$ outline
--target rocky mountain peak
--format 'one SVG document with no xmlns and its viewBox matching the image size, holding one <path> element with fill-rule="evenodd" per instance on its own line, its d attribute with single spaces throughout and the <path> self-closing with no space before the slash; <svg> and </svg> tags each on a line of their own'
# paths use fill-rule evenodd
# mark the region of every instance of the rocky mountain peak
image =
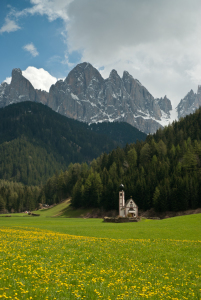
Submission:
<svg viewBox="0 0 201 300">
<path fill-rule="evenodd" d="M 198 92 L 197 94 L 191 89 L 189 93 L 182 99 L 181 100 L 179 104 L 176 109 L 177 109 L 178 114 L 178 118 L 184 117 L 189 114 L 192 113 L 201 106 L 201 101 L 200 86 L 198 86 Z"/>
<path fill-rule="evenodd" d="M 142 85 L 138 79 L 134 79 L 133 77 L 129 72 L 125 71 L 124 70 L 122 79 L 124 83 L 128 82 L 129 83 L 133 82 L 134 84 L 134 82 L 140 85 L 141 87 Z"/>
<path fill-rule="evenodd" d="M 8 105 L 12 103 L 15 103 L 25 101 L 33 101 L 33 102 L 37 101 L 37 98 L 36 91 L 30 82 L 22 75 L 22 71 L 18 68 L 12 70 L 12 76 L 11 83 L 8 85 L 4 83 L 2 86 L 4 90 L 2 91 L 0 99 L 0 107 L 3 107 Z"/>
<path fill-rule="evenodd" d="M 22 76 L 22 72 L 20 68 L 14 68 L 12 71 L 12 78 L 16 77 L 17 76 Z"/>
<path fill-rule="evenodd" d="M 195 92 L 191 89 L 189 93 L 187 93 L 187 94 L 183 99 L 183 101 L 185 101 L 189 103 L 191 105 L 193 103 L 195 99 L 194 99 L 197 95 L 198 94 L 194 93 Z"/>
<path fill-rule="evenodd" d="M 134 78 L 126 71 L 124 71 L 123 74 L 122 80 L 124 84 L 124 86 L 126 90 L 129 94 L 131 94 L 132 88 L 133 83 L 134 85 Z"/>
<path fill-rule="evenodd" d="M 109 78 L 114 77 L 119 77 L 119 76 L 116 70 L 114 68 L 110 73 Z"/>
<path fill-rule="evenodd" d="M 98 70 L 94 68 L 91 64 L 85 62 L 80 64 L 79 64 L 71 71 L 69 73 L 65 81 L 71 88 L 73 93 L 78 94 L 85 92 L 86 88 L 90 85 L 92 81 L 97 81 L 101 83 L 104 81 L 101 75 L 98 71 Z"/>
<path fill-rule="evenodd" d="M 16 68 L 12 70 L 12 76 L 11 83 L 12 85 L 24 79 L 26 80 L 28 80 L 23 77 L 21 69 L 17 68 Z"/>
<path fill-rule="evenodd" d="M 121 86 L 121 82 L 122 82 L 120 77 L 115 69 L 113 69 L 110 73 L 108 80 L 108 82 L 113 83 L 111 84 L 117 87 L 115 88 L 120 88 Z"/>
<path fill-rule="evenodd" d="M 123 80 L 129 79 L 133 79 L 132 75 L 130 75 L 128 71 L 124 71 L 123 74 Z"/>
<path fill-rule="evenodd" d="M 20 95 L 24 95 L 24 93 L 26 93 L 28 87 L 29 91 L 30 89 L 34 90 L 33 86 L 32 85 L 29 80 L 26 79 L 22 74 L 22 73 L 21 69 L 17 68 L 12 70 L 12 78 L 10 86 L 18 91 Z"/>
<path fill-rule="evenodd" d="M 191 89 L 189 93 L 187 95 L 191 96 L 196 94 L 194 92 L 192 89 Z"/>
<path fill-rule="evenodd" d="M 172 110 L 172 106 L 171 102 L 167 97 L 165 94 L 164 98 L 156 99 L 161 110 L 166 114 L 167 114 L 166 118 L 170 118 L 170 111 Z"/>
</svg>

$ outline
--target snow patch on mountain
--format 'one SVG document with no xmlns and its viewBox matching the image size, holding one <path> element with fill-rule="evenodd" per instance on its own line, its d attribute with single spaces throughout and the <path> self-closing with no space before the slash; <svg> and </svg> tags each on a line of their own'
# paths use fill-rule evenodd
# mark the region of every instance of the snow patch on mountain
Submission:
<svg viewBox="0 0 201 300">
<path fill-rule="evenodd" d="M 79 99 L 75 94 L 71 93 L 71 97 L 75 100 L 79 100 Z"/>
</svg>

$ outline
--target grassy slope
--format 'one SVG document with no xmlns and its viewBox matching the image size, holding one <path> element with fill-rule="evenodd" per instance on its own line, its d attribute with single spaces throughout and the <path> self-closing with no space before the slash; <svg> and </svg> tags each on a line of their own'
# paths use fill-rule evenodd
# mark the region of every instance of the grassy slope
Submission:
<svg viewBox="0 0 201 300">
<path fill-rule="evenodd" d="M 13 226 L 32 227 L 50 230 L 52 231 L 70 234 L 74 235 L 118 239 L 164 239 L 187 240 L 201 240 L 201 214 L 178 217 L 161 220 L 146 220 L 136 223 L 126 223 L 122 224 L 108 223 L 104 223 L 101 219 L 63 218 L 44 218 L 41 213 L 41 217 L 22 217 L 0 218 L 0 226 Z M 43 216 L 49 212 L 45 211 Z M 56 213 L 56 206 L 55 208 L 54 207 Z"/>
<path fill-rule="evenodd" d="M 35 211 L 32 213 L 40 214 L 40 217 L 54 217 L 71 218 L 82 217 L 90 210 L 84 209 L 80 209 L 74 210 L 70 205 L 70 204 L 69 200 L 67 200 L 63 202 L 53 207 L 53 208 L 41 210 L 39 211 Z"/>
</svg>

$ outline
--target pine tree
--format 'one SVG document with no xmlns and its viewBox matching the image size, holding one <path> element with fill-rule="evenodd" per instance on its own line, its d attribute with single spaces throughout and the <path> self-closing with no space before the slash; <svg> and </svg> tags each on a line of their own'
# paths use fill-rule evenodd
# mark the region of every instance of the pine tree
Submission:
<svg viewBox="0 0 201 300">
<path fill-rule="evenodd" d="M 5 202 L 2 196 L 0 194 L 0 212 L 4 212 L 3 211 L 5 208 Z"/>
<path fill-rule="evenodd" d="M 160 211 L 160 190 L 157 186 L 155 189 L 155 191 L 153 195 L 153 204 L 154 208 L 156 211 Z"/>
</svg>

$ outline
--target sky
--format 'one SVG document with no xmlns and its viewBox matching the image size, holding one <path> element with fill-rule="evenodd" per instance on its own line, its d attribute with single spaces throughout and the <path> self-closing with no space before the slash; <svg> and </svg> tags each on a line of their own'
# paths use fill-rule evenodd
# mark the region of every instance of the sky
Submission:
<svg viewBox="0 0 201 300">
<path fill-rule="evenodd" d="M 112 69 L 116 69 L 121 77 L 124 70 L 128 71 L 132 76 L 140 81 L 156 99 L 167 95 L 174 107 L 192 89 L 197 93 L 197 87 L 201 82 L 201 0 L 80 0 L 0 0 L 0 82 L 8 81 L 13 68 L 19 68 L 23 71 L 23 75 L 29 79 L 35 87 L 47 90 L 58 79 L 66 77 L 71 69 L 79 63 L 86 61 L 90 63 L 99 70 L 104 78 L 108 77 Z"/>
</svg>

